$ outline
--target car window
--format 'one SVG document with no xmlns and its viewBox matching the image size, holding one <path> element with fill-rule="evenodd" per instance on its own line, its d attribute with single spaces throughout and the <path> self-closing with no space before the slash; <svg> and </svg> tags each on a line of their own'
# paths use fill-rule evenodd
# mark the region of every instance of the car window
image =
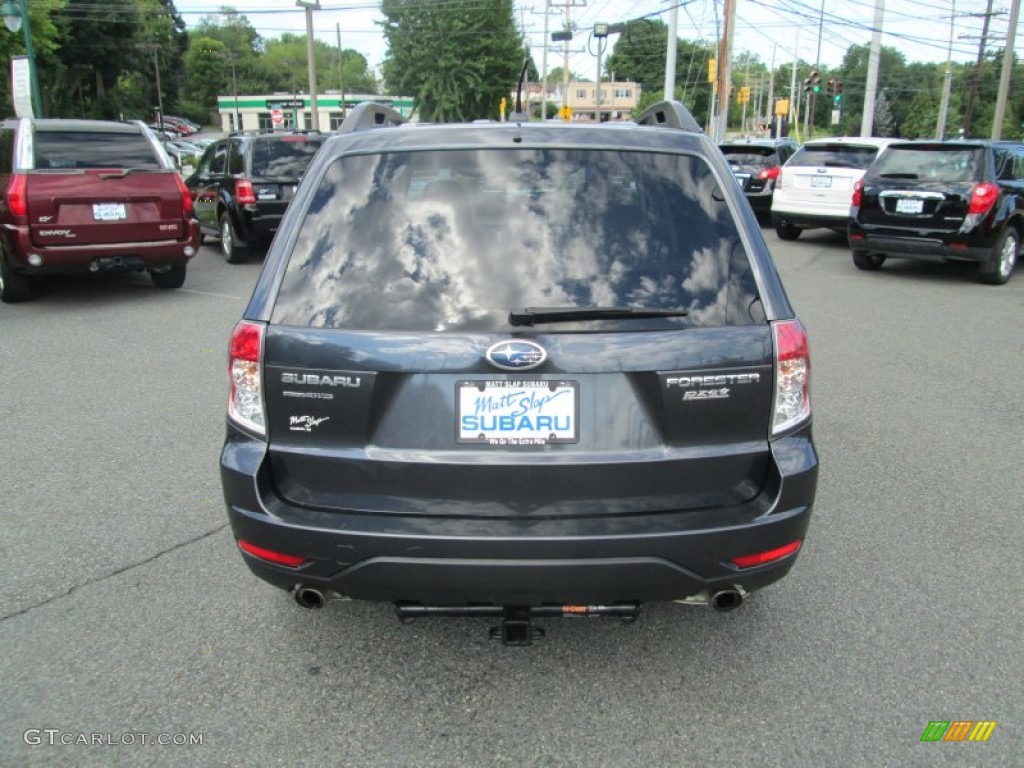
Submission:
<svg viewBox="0 0 1024 768">
<path fill-rule="evenodd" d="M 894 145 L 881 155 L 872 171 L 873 175 L 879 177 L 919 179 L 942 181 L 972 181 L 980 178 L 984 164 L 984 149 L 980 147 L 961 147 L 953 145 L 939 145 L 924 147 Z"/>
<path fill-rule="evenodd" d="M 230 142 L 225 142 L 220 144 L 215 145 L 213 149 L 213 155 L 210 167 L 210 171 L 213 176 L 221 176 L 226 173 L 228 152 Z"/>
<path fill-rule="evenodd" d="M 6 126 L 0 126 L 0 175 L 6 175 L 11 173 L 13 164 L 14 129 Z"/>
<path fill-rule="evenodd" d="M 874 160 L 878 151 L 876 147 L 870 146 L 854 146 L 839 144 L 824 144 L 820 145 L 803 145 L 786 164 L 790 166 L 807 166 L 864 169 L 868 168 Z"/>
<path fill-rule="evenodd" d="M 996 170 L 996 179 L 1001 180 L 1013 180 L 1015 177 L 1014 160 L 1014 156 L 1013 152 L 1003 149 L 995 149 L 994 155 Z"/>
<path fill-rule="evenodd" d="M 695 156 L 606 150 L 492 149 L 351 156 L 338 159 L 327 169 L 301 222 L 294 223 L 298 233 L 273 313 L 273 322 L 290 325 L 379 330 L 491 330 L 506 327 L 509 310 L 522 307 L 633 306 L 688 309 L 691 325 L 752 323 L 749 310 L 757 294 L 735 223 L 705 160 Z M 663 318 L 628 327 L 679 327 Z"/>
<path fill-rule="evenodd" d="M 1015 156 L 1015 179 L 1019 181 L 1024 181 L 1024 148 L 1016 149 Z"/>
<path fill-rule="evenodd" d="M 230 142 L 229 156 L 228 161 L 228 173 L 232 175 L 239 175 L 244 173 L 244 149 L 240 142 Z"/>
<path fill-rule="evenodd" d="M 40 131 L 34 135 L 34 167 L 38 169 L 130 168 L 141 168 L 158 169 L 164 167 L 148 139 L 139 133 L 84 131 Z"/>
<path fill-rule="evenodd" d="M 252 172 L 253 176 L 276 177 L 297 177 L 303 174 L 323 142 L 323 138 L 295 135 L 272 140 L 254 141 L 252 152 Z"/>
<path fill-rule="evenodd" d="M 722 146 L 721 149 L 726 158 L 730 162 L 741 165 L 766 166 L 775 165 L 775 150 L 770 147 L 732 146 Z"/>
</svg>

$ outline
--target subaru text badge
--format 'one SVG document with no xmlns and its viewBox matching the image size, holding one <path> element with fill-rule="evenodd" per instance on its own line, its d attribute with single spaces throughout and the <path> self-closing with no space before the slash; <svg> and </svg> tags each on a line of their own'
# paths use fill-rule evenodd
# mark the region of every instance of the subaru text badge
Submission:
<svg viewBox="0 0 1024 768">
<path fill-rule="evenodd" d="M 547 352 L 538 344 L 528 341 L 514 340 L 500 342 L 491 346 L 486 353 L 486 359 L 494 366 L 502 370 L 513 371 L 524 371 L 538 367 L 547 359 Z"/>
</svg>

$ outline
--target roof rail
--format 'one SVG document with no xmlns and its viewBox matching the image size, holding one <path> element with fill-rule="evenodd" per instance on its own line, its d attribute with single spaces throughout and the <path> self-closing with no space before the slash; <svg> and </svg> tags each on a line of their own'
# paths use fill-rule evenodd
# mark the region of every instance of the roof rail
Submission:
<svg viewBox="0 0 1024 768">
<path fill-rule="evenodd" d="M 636 121 L 638 125 L 659 125 L 691 132 L 703 133 L 702 129 L 690 112 L 683 103 L 677 100 L 667 100 L 655 104 L 645 110 Z"/>
<path fill-rule="evenodd" d="M 363 102 L 352 109 L 346 116 L 342 123 L 335 132 L 340 133 L 350 133 L 384 127 L 396 127 L 408 121 L 400 112 L 390 107 L 373 102 Z"/>
</svg>

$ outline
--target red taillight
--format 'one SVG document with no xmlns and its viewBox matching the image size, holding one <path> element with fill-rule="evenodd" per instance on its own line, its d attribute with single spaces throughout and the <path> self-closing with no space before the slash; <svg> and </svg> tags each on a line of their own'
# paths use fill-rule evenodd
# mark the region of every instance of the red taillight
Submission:
<svg viewBox="0 0 1024 768">
<path fill-rule="evenodd" d="M 231 340 L 229 360 L 229 370 L 230 388 L 228 408 L 228 415 L 231 420 L 261 436 L 265 435 L 265 423 L 261 379 L 262 349 L 264 328 L 262 324 L 242 321 L 236 326 Z"/>
<path fill-rule="evenodd" d="M 276 564 L 294 568 L 298 567 L 307 562 L 306 558 L 299 556 L 286 554 L 263 548 L 241 539 L 237 539 L 237 543 L 240 549 L 251 555 L 266 561 Z"/>
<path fill-rule="evenodd" d="M 994 184 L 990 182 L 983 182 L 975 185 L 972 190 L 968 210 L 968 214 L 985 214 L 992 208 L 996 201 L 998 194 L 998 187 Z"/>
<path fill-rule="evenodd" d="M 801 540 L 796 540 L 784 546 L 754 554 L 732 558 L 730 562 L 740 568 L 748 568 L 762 565 L 782 559 L 796 552 L 801 546 Z"/>
<path fill-rule="evenodd" d="M 802 324 L 795 320 L 779 321 L 772 324 L 776 357 L 775 362 L 776 374 L 772 434 L 777 435 L 807 420 L 811 413 L 809 393 L 810 363 L 808 342 L 806 332 Z"/>
<path fill-rule="evenodd" d="M 773 180 L 777 179 L 780 173 L 781 169 L 778 165 L 773 167 L 761 170 L 758 174 L 758 179 L 763 181 L 768 180 Z"/>
<path fill-rule="evenodd" d="M 27 176 L 23 174 L 15 174 L 11 176 L 6 193 L 7 206 L 12 214 L 18 216 L 27 216 Z"/>
<path fill-rule="evenodd" d="M 235 194 L 238 204 L 243 205 L 252 204 L 256 204 L 256 198 L 252 182 L 248 180 L 236 180 L 235 185 Z"/>
<path fill-rule="evenodd" d="M 863 179 L 858 179 L 855 183 L 853 189 L 851 205 L 858 208 L 861 206 L 862 201 L 864 184 Z"/>
<path fill-rule="evenodd" d="M 175 173 L 175 179 L 180 193 L 184 218 L 190 218 L 193 214 L 193 202 L 191 194 L 180 175 Z"/>
</svg>

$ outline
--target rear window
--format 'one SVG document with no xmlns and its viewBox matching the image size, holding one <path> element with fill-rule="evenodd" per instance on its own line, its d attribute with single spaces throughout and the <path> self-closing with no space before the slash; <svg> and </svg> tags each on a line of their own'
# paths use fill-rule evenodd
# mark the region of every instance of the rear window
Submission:
<svg viewBox="0 0 1024 768">
<path fill-rule="evenodd" d="M 836 167 L 842 168 L 867 169 L 872 163 L 877 155 L 878 149 L 872 146 L 854 146 L 838 144 L 827 144 L 823 145 L 803 145 L 792 157 L 786 165 L 793 166 Z"/>
<path fill-rule="evenodd" d="M 159 169 L 164 167 L 150 142 L 140 133 L 72 131 L 36 131 L 34 138 L 34 167 L 38 169 L 136 168 Z"/>
<path fill-rule="evenodd" d="M 776 154 L 774 149 L 769 147 L 727 146 L 722 146 L 721 149 L 727 160 L 731 163 L 748 166 L 768 166 L 774 164 Z"/>
<path fill-rule="evenodd" d="M 297 178 L 304 173 L 323 142 L 323 138 L 315 138 L 304 136 L 289 136 L 279 139 L 254 142 L 252 153 L 252 174 L 256 176 Z"/>
<path fill-rule="evenodd" d="M 894 145 L 880 156 L 872 174 L 880 177 L 945 181 L 974 181 L 980 179 L 984 165 L 984 149 L 980 147 L 965 148 L 952 146 L 910 147 Z"/>
<path fill-rule="evenodd" d="M 367 330 L 507 330 L 510 309 L 528 307 L 625 306 L 690 310 L 687 318 L 574 322 L 570 330 L 672 328 L 687 325 L 750 324 L 757 296 L 754 282 L 737 229 L 714 176 L 702 158 L 684 155 L 565 149 L 496 149 L 390 153 L 339 158 L 327 169 L 301 222 L 293 222 L 298 233 L 271 319 L 279 324 Z"/>
</svg>

